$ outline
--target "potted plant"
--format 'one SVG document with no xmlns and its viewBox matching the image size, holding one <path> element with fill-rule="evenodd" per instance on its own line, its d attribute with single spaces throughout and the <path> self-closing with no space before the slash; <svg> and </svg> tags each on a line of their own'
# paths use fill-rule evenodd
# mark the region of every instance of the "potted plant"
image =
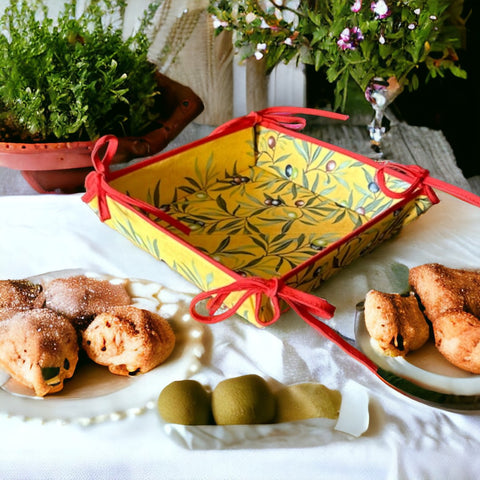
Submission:
<svg viewBox="0 0 480 480">
<path fill-rule="evenodd" d="M 335 98 L 334 109 L 344 110 L 349 86 L 354 82 L 363 90 L 367 99 L 377 111 L 374 120 L 370 126 L 371 136 L 381 133 L 384 108 L 405 88 L 416 89 L 419 85 L 418 69 L 422 64 L 428 71 L 427 79 L 449 72 L 464 79 L 467 73 L 459 66 L 456 50 L 461 46 L 465 21 L 462 17 L 463 0 L 291 0 L 242 0 L 231 2 L 220 0 L 210 0 L 209 11 L 213 14 L 216 31 L 229 30 L 234 32 L 234 44 L 243 58 L 254 57 L 265 61 L 267 73 L 279 63 L 294 61 L 314 65 L 316 70 L 323 70 L 328 81 L 334 85 Z"/>
<path fill-rule="evenodd" d="M 0 165 L 20 170 L 33 187 L 40 191 L 49 191 L 59 187 L 64 193 L 82 190 L 85 176 L 91 168 L 90 153 L 96 140 L 102 135 L 113 134 L 120 138 L 120 147 L 115 161 L 119 162 L 158 152 L 204 109 L 202 102 L 190 89 L 162 75 L 148 57 L 150 42 L 148 32 L 160 3 L 152 3 L 142 16 L 139 28 L 125 39 L 124 26 L 126 2 L 122 0 L 89 0 L 81 10 L 76 0 L 67 0 L 56 17 L 52 17 L 44 0 L 11 0 L 0 20 Z"/>
</svg>

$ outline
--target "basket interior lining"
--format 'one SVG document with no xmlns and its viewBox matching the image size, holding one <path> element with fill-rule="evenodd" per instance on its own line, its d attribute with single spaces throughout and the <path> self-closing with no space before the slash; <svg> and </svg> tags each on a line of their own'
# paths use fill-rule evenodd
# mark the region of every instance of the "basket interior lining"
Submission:
<svg viewBox="0 0 480 480">
<path fill-rule="evenodd" d="M 260 275 L 264 277 L 281 276 L 304 262 L 367 221 L 368 218 L 337 203 L 256 166 L 252 166 L 243 171 L 221 179 L 206 191 L 202 189 L 188 194 L 165 207 L 168 214 L 190 227 L 191 231 L 188 236 L 176 231 L 176 234 L 201 251 L 218 260 L 225 266 L 236 272 L 249 276 Z"/>
<path fill-rule="evenodd" d="M 261 276 L 265 278 L 282 276 L 358 228 L 395 203 L 376 188 L 372 190 L 374 170 L 351 157 L 319 145 L 262 128 L 254 143 L 251 130 L 242 131 L 179 154 L 145 168 L 141 176 L 133 172 L 118 180 L 117 188 L 160 208 L 190 228 L 190 234 L 186 236 L 162 220 L 149 217 L 154 221 L 228 268 L 245 276 Z M 128 186 L 128 191 L 121 186 Z"/>
</svg>

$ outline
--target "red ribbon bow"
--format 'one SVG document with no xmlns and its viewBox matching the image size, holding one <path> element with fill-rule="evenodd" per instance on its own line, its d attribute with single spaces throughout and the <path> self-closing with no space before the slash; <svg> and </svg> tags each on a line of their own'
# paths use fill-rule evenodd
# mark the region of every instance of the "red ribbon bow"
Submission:
<svg viewBox="0 0 480 480">
<path fill-rule="evenodd" d="M 240 128 L 248 128 L 263 122 L 272 124 L 276 127 L 282 127 L 297 131 L 303 129 L 306 125 L 306 119 L 297 115 L 308 115 L 325 117 L 338 120 L 347 120 L 349 116 L 333 112 L 309 108 L 289 107 L 270 107 L 259 111 L 254 111 L 245 116 L 233 119 L 225 123 L 213 131 L 210 135 L 225 134 Z"/>
<path fill-rule="evenodd" d="M 241 304 L 251 296 L 255 296 L 256 304 L 255 318 L 260 325 L 267 326 L 277 321 L 281 313 L 279 299 L 283 300 L 308 324 L 347 353 L 369 368 L 373 372 L 377 373 L 377 367 L 371 360 L 349 343 L 336 331 L 314 316 L 318 316 L 328 319 L 332 317 L 336 308 L 323 299 L 295 289 L 286 285 L 280 280 L 275 278 L 267 280 L 259 277 L 253 277 L 246 279 L 241 279 L 229 285 L 198 294 L 192 301 L 190 305 L 190 314 L 196 320 L 208 324 L 220 322 L 230 317 L 236 313 Z M 271 320 L 263 323 L 259 317 L 262 295 L 266 295 L 271 301 L 273 308 L 273 316 Z M 220 313 L 217 313 L 229 295 L 238 292 L 244 292 L 235 304 Z M 207 300 L 207 316 L 199 314 L 196 307 L 202 300 Z"/>
<path fill-rule="evenodd" d="M 252 296 L 255 296 L 255 319 L 261 326 L 267 326 L 277 321 L 282 313 L 280 306 L 280 299 L 284 300 L 295 312 L 305 319 L 316 321 L 315 315 L 325 318 L 331 318 L 336 308 L 323 299 L 292 288 L 276 278 L 266 280 L 259 277 L 253 277 L 239 280 L 229 285 L 198 294 L 192 301 L 190 307 L 190 312 L 193 318 L 204 323 L 217 323 L 230 317 L 237 312 L 242 303 Z M 273 310 L 272 319 L 266 322 L 261 320 L 260 315 L 261 302 L 263 294 L 270 299 Z M 243 292 L 235 304 L 222 312 L 218 313 L 228 296 L 239 292 Z M 207 300 L 208 316 L 202 315 L 195 309 L 202 300 Z"/>
<path fill-rule="evenodd" d="M 382 191 L 391 198 L 399 199 L 404 198 L 418 191 L 419 190 L 428 197 L 432 204 L 437 204 L 439 200 L 432 188 L 424 183 L 429 176 L 429 171 L 417 165 L 404 165 L 392 162 L 384 162 L 379 166 L 376 176 L 377 183 Z M 397 176 L 402 176 L 405 180 L 410 182 L 412 184 L 406 190 L 399 192 L 395 192 L 387 187 L 385 176 L 387 174 Z"/>
<path fill-rule="evenodd" d="M 165 221 L 179 230 L 188 235 L 190 232 L 190 228 L 160 209 L 155 207 L 148 203 L 131 197 L 116 190 L 109 185 L 109 166 L 117 150 L 118 144 L 118 138 L 112 135 L 106 135 L 97 141 L 92 152 L 92 160 L 95 170 L 87 175 L 85 184 L 87 191 L 82 198 L 84 202 L 89 202 L 96 196 L 98 200 L 99 219 L 103 222 L 111 218 L 110 212 L 108 206 L 107 197 L 111 198 L 121 205 L 128 206 L 137 207 Z"/>
</svg>

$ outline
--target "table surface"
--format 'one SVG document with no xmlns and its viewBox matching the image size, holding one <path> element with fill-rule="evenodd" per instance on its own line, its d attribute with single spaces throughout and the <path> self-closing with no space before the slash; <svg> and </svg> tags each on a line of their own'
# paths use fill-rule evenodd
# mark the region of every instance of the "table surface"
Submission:
<svg viewBox="0 0 480 480">
<path fill-rule="evenodd" d="M 187 449 L 166 433 L 154 408 L 139 415 L 87 425 L 57 421 L 45 422 L 8 415 L 0 403 L 0 478 L 18 479 L 77 478 L 140 479 L 167 478 L 252 479 L 371 478 L 400 479 L 477 478 L 479 469 L 480 414 L 450 412 L 414 401 L 388 387 L 369 371 L 307 325 L 290 311 L 271 327 L 259 329 L 237 317 L 206 327 L 205 349 L 200 368 L 192 377 L 212 387 L 221 379 L 254 372 L 270 380 L 286 384 L 313 381 L 341 390 L 353 381 L 368 393 L 370 420 L 368 430 L 358 438 L 339 431 L 319 430 L 313 443 L 295 435 L 280 442 L 270 436 L 233 445 L 225 449 Z M 177 274 L 103 224 L 81 200 L 81 195 L 27 195 L 0 196 L 0 278 L 22 278 L 47 272 L 73 268 L 109 273 L 118 277 L 147 279 L 185 293 L 194 293 L 196 289 Z M 315 292 L 336 306 L 336 314 L 329 324 L 346 335 L 352 335 L 355 305 L 370 288 L 382 289 L 388 281 L 388 268 L 394 261 L 410 267 L 426 262 L 438 262 L 451 266 L 477 268 L 480 251 L 480 209 L 439 191 L 441 202 L 403 230 L 400 235 L 344 269 Z M 449 175 L 459 174 L 454 164 L 449 164 L 437 172 Z"/>
</svg>

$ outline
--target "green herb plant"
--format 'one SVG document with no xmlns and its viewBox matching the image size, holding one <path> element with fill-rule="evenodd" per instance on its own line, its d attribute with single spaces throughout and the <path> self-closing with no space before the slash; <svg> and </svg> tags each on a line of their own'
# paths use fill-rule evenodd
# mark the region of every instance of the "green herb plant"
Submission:
<svg viewBox="0 0 480 480">
<path fill-rule="evenodd" d="M 124 35 L 126 0 L 93 0 L 82 2 L 83 8 L 78 7 L 76 0 L 67 0 L 56 17 L 51 16 L 44 0 L 10 0 L 0 20 L 0 140 L 32 142 L 94 140 L 107 132 L 118 136 L 141 135 L 150 129 L 158 118 L 162 99 L 155 78 L 156 67 L 148 60 L 149 40 L 148 29 L 161 2 L 152 3 L 142 14 L 139 28 L 126 39 Z"/>
</svg>

